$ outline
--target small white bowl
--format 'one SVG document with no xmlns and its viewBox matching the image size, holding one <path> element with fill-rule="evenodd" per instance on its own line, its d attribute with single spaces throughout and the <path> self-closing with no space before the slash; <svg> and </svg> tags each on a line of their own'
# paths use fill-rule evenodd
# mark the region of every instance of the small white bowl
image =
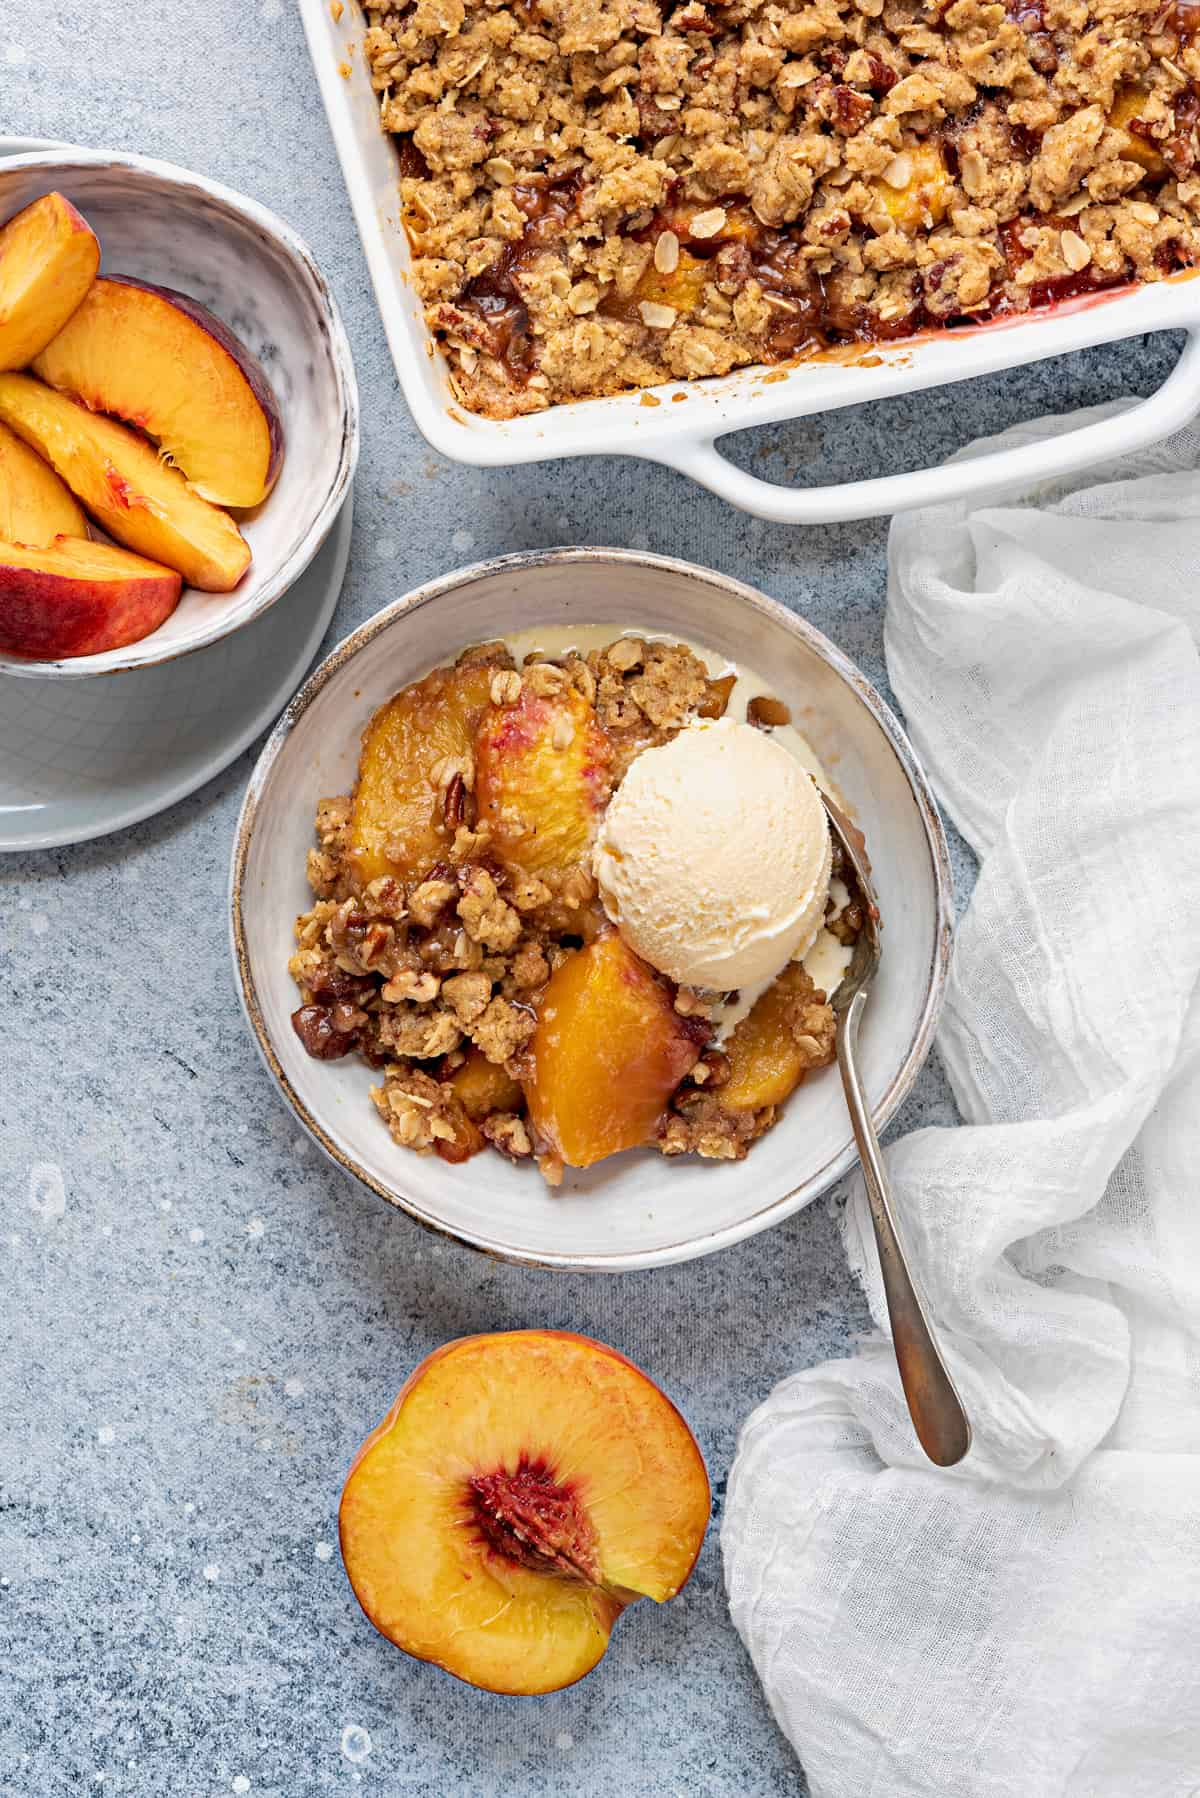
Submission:
<svg viewBox="0 0 1200 1798">
<path fill-rule="evenodd" d="M 261 361 L 279 400 L 285 436 L 284 461 L 276 486 L 260 507 L 237 518 L 254 554 L 249 571 L 234 592 L 219 595 L 186 588 L 177 609 L 156 631 L 132 645 L 90 656 L 36 661 L 0 654 L 0 671 L 16 675 L 75 678 L 147 667 L 210 645 L 265 612 L 309 565 L 331 528 L 352 479 L 358 454 L 358 400 L 351 353 L 334 299 L 308 248 L 283 221 L 257 203 L 199 175 L 147 158 L 63 147 L 0 161 L 0 222 L 49 191 L 60 190 L 86 217 L 101 241 L 103 273 L 122 273 L 180 290 L 211 309 Z"/>
<path fill-rule="evenodd" d="M 886 1123 L 908 1092 L 932 1042 L 949 964 L 953 890 L 945 839 L 933 797 L 897 720 L 861 673 L 813 627 L 748 586 L 681 561 L 608 549 L 566 549 L 505 557 L 441 578 L 381 611 L 332 652 L 284 712 L 256 765 L 238 823 L 231 872 L 231 941 L 243 1005 L 264 1060 L 305 1128 L 338 1165 L 427 1226 L 505 1260 L 559 1268 L 616 1271 L 677 1262 L 727 1246 L 796 1212 L 846 1172 L 857 1159 L 838 1075 L 833 1068 L 805 1083 L 745 1162 L 669 1161 L 651 1150 L 624 1154 L 568 1178 L 553 1194 L 532 1169 L 486 1153 L 457 1168 L 395 1146 L 366 1095 L 381 1077 L 355 1058 L 325 1064 L 308 1058 L 289 1022 L 299 998 L 287 970 L 295 917 L 312 903 L 303 872 L 318 798 L 351 790 L 362 728 L 384 699 L 471 643 L 542 625 L 610 624 L 684 636 L 766 676 L 835 779 L 867 836 L 884 922 L 884 958 L 862 1030 L 863 1068 L 878 1125 Z"/>
</svg>

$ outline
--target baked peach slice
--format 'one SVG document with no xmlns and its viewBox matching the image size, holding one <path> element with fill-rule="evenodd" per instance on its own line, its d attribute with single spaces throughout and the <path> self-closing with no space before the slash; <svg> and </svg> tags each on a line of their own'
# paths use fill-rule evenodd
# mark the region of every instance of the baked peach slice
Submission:
<svg viewBox="0 0 1200 1798">
<path fill-rule="evenodd" d="M 669 990 L 615 931 L 607 931 L 563 962 L 546 985 L 538 1010 L 538 1023 L 530 1045 L 530 1071 L 524 1082 L 530 1118 L 539 1135 L 567 1165 L 583 1169 L 616 1152 L 649 1143 L 674 1091 L 700 1055 L 709 1034 L 707 1025 L 678 1015 Z"/>
<path fill-rule="evenodd" d="M 490 1062 L 480 1049 L 473 1047 L 464 1060 L 448 1077 L 448 1081 L 470 1121 L 478 1124 L 495 1112 L 517 1112 L 523 1107 L 524 1096 L 522 1087 L 507 1071 L 504 1065 Z"/>
<path fill-rule="evenodd" d="M 124 277 L 99 277 L 66 324 L 36 357 L 32 371 L 54 389 L 71 394 L 91 410 L 123 418 L 152 438 L 197 494 L 216 505 L 248 509 L 264 501 L 275 480 L 282 460 L 283 432 L 279 407 L 261 365 L 216 316 L 183 293 Z"/>
<path fill-rule="evenodd" d="M 117 422 L 97 415 L 26 374 L 0 373 L 0 419 L 50 463 L 104 531 L 130 550 L 178 570 L 188 584 L 206 591 L 226 592 L 236 586 L 250 563 L 252 551 L 230 516 L 193 493 L 178 470 L 161 461 L 152 444 Z"/>
<path fill-rule="evenodd" d="M 688 318 L 699 309 L 706 288 L 715 271 L 707 260 L 694 257 L 685 249 L 679 248 L 676 265 L 669 273 L 660 272 L 652 261 L 640 278 L 633 293 L 631 317 L 637 322 L 645 322 L 640 310 L 642 303 L 671 308 L 678 317 Z"/>
<path fill-rule="evenodd" d="M 527 678 L 515 704 L 491 704 L 481 720 L 475 743 L 477 819 L 489 827 L 491 849 L 505 866 L 532 875 L 570 868 L 587 857 L 610 792 L 612 748 L 590 702 L 564 680 L 560 690 L 543 695 L 532 690 Z"/>
<path fill-rule="evenodd" d="M 555 1691 L 585 1676 L 605 1654 L 613 1624 L 627 1605 L 643 1595 L 661 1603 L 675 1596 L 690 1576 L 707 1528 L 711 1494 L 700 1450 L 679 1412 L 646 1375 L 614 1350 L 580 1336 L 545 1329 L 464 1337 L 431 1354 L 409 1378 L 388 1414 L 358 1451 L 339 1506 L 341 1553 L 354 1593 L 373 1626 L 404 1651 L 486 1691 L 530 1695 Z"/>
<path fill-rule="evenodd" d="M 0 649 L 10 654 L 39 659 L 55 659 L 99 653 L 140 640 L 158 627 L 178 605 L 182 585 L 178 573 L 108 544 L 60 536 L 48 547 L 30 547 L 0 541 Z"/>
<path fill-rule="evenodd" d="M 0 230 L 0 371 L 24 367 L 54 337 L 84 299 L 96 275 L 100 259 L 100 244 L 84 218 L 63 195 L 54 191 L 29 204 Z"/>
<path fill-rule="evenodd" d="M 401 691 L 374 714 L 364 732 L 349 829 L 350 854 L 361 885 L 388 874 L 410 881 L 420 879 L 447 853 L 455 835 L 457 815 L 472 762 L 477 725 L 490 701 L 491 680 L 497 671 L 496 662 L 474 661 L 463 666 L 438 670 Z"/>
<path fill-rule="evenodd" d="M 45 548 L 59 535 L 83 539 L 89 535 L 86 516 L 71 492 L 46 461 L 4 425 L 0 423 L 0 541 Z"/>
<path fill-rule="evenodd" d="M 1112 129 L 1120 134 L 1120 157 L 1138 163 L 1152 177 L 1166 174 L 1166 163 L 1154 140 L 1135 131 L 1132 127 L 1139 119 L 1148 99 L 1147 91 L 1134 85 L 1121 88 L 1116 94 L 1107 122 Z"/>
<path fill-rule="evenodd" d="M 811 978 L 800 963 L 791 963 L 767 989 L 721 1047 L 730 1064 L 729 1077 L 716 1094 L 722 1107 L 734 1111 L 751 1111 L 782 1104 L 798 1086 L 805 1073 L 834 1060 L 833 1036 L 827 1012 L 818 1000 Z"/>
<path fill-rule="evenodd" d="M 894 156 L 888 170 L 871 184 L 894 224 L 909 236 L 941 222 L 946 212 L 952 185 L 951 176 L 939 144 L 923 141 Z"/>
</svg>

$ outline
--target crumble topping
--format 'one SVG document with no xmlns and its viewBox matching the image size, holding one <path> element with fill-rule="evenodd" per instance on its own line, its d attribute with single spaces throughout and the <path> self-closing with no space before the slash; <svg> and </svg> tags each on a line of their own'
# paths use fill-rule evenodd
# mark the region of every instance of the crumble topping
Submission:
<svg viewBox="0 0 1200 1798">
<path fill-rule="evenodd" d="M 499 419 L 540 410 L 556 402 L 794 358 L 837 342 L 894 339 L 924 327 L 981 321 L 1133 279 L 1151 281 L 1200 258 L 1200 7 L 1192 0 L 693 0 L 661 6 L 657 0 L 451 0 L 365 0 L 367 57 L 385 129 L 399 138 L 401 191 L 418 290 L 464 406 Z"/>
<path fill-rule="evenodd" d="M 459 1163 L 489 1145 L 513 1161 L 536 1161 L 549 1184 L 561 1182 L 563 1165 L 531 1126 L 521 1089 L 543 989 L 558 966 L 608 928 L 593 876 L 583 860 L 534 874 L 503 865 L 489 855 L 487 830 L 476 827 L 473 792 L 465 784 L 462 816 L 443 823 L 444 858 L 404 879 L 388 874 L 363 882 L 352 851 L 353 797 L 321 798 L 307 872 L 315 903 L 296 920 L 296 948 L 288 964 L 301 996 L 292 1024 L 309 1054 L 323 1060 L 358 1052 L 382 1075 L 370 1096 L 397 1145 Z M 451 671 L 496 665 L 488 691 L 494 707 L 516 707 L 527 687 L 537 696 L 571 689 L 587 698 L 611 744 L 614 788 L 642 749 L 666 742 L 696 718 L 723 716 L 736 677 L 712 677 L 687 646 L 623 637 L 584 657 L 528 658 L 518 670 L 500 644 L 466 651 Z M 669 1157 L 693 1152 L 710 1159 L 740 1159 L 777 1118 L 777 1105 L 733 1112 L 720 1103 L 731 1065 L 723 1050 L 707 1046 L 669 1102 L 652 1145 Z M 834 1058 L 833 1010 L 808 976 L 794 966 L 785 1022 L 803 1072 L 827 1066 Z M 724 995 L 675 986 L 663 977 L 676 1011 L 708 1041 L 711 1020 Z M 845 943 L 857 937 L 862 913 L 831 894 L 825 924 Z M 762 729 L 788 722 L 787 708 L 761 697 L 747 708 Z M 471 1057 L 496 1073 L 462 1086 Z M 835 845 L 835 873 L 845 873 Z"/>
</svg>

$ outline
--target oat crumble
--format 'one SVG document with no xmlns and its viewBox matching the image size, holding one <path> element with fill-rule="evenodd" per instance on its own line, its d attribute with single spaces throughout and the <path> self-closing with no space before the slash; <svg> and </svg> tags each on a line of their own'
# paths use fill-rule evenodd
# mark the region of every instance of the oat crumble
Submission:
<svg viewBox="0 0 1200 1798">
<path fill-rule="evenodd" d="M 982 321 L 1131 280 L 1152 281 L 1200 259 L 1200 4 L 1190 0 L 749 0 L 664 6 L 649 0 L 420 0 L 365 0 L 366 49 L 385 129 L 399 138 L 403 210 L 414 253 L 414 280 L 464 406 L 497 419 L 539 411 L 554 403 L 803 356 L 837 342 L 894 339 L 924 328 Z"/>
<path fill-rule="evenodd" d="M 554 971 L 609 930 L 589 865 L 591 841 L 573 845 L 571 858 L 532 872 L 494 855 L 480 768 L 472 771 L 459 812 L 447 817 L 436 761 L 428 769 L 426 805 L 434 830 L 414 864 L 408 838 L 394 844 L 393 872 L 366 878 L 355 838 L 355 795 L 320 799 L 307 871 L 315 902 L 296 922 L 297 946 L 288 966 L 301 994 L 292 1024 L 310 1056 L 326 1060 L 357 1052 L 381 1073 L 371 1098 L 397 1145 L 459 1163 L 490 1145 L 510 1160 L 536 1162 L 551 1185 L 562 1179 L 562 1164 L 531 1124 L 522 1085 L 542 994 Z M 721 717 L 729 702 L 734 677 L 713 678 L 687 646 L 622 637 L 585 657 L 527 658 L 519 669 L 502 643 L 481 646 L 396 697 L 417 707 L 434 690 L 443 704 L 453 704 L 454 683 L 477 679 L 483 717 L 521 727 L 524 707 L 579 703 L 604 740 L 603 768 L 613 790 L 642 749 L 666 742 L 697 717 Z M 729 1078 L 729 1043 L 715 1047 L 711 1020 L 719 995 L 677 986 L 658 975 L 697 1057 L 662 1113 L 653 1144 L 669 1157 L 692 1152 L 709 1159 L 740 1159 L 776 1119 L 777 1105 L 723 1109 L 720 1090 Z M 834 1060 L 833 1010 L 796 963 L 791 965 L 785 1027 L 800 1070 L 822 1069 Z M 841 941 L 852 941 L 863 920 L 831 898 L 826 921 Z M 779 701 L 752 702 L 748 712 L 761 729 L 788 721 Z M 578 748 L 575 738 L 558 747 L 550 729 L 551 755 L 568 759 Z M 518 805 L 505 806 L 504 827 L 519 834 Z M 845 873 L 835 845 L 836 873 Z"/>
</svg>

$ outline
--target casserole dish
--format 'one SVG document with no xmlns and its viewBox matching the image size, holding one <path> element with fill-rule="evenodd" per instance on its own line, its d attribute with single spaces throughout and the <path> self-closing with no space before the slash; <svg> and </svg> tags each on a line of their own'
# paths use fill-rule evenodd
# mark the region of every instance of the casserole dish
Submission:
<svg viewBox="0 0 1200 1798">
<path fill-rule="evenodd" d="M 231 927 L 235 970 L 245 1014 L 268 1071 L 305 1129 L 338 1166 L 418 1222 L 505 1260 L 577 1270 L 616 1271 L 678 1262 L 725 1247 L 774 1224 L 809 1203 L 855 1165 L 856 1153 L 840 1082 L 832 1071 L 802 1086 L 746 1160 L 668 1159 L 651 1150 L 634 1150 L 573 1171 L 553 1193 L 532 1168 L 489 1155 L 457 1165 L 397 1147 L 367 1098 L 380 1076 L 356 1055 L 326 1062 L 310 1058 L 291 1023 L 298 992 L 288 968 L 298 914 L 312 905 L 304 867 L 317 801 L 352 788 L 364 724 L 400 687 L 453 658 L 469 643 L 551 625 L 564 630 L 602 623 L 692 639 L 746 669 L 770 669 L 773 692 L 793 711 L 816 755 L 836 765 L 839 786 L 867 837 L 887 933 L 886 954 L 863 1027 L 863 1067 L 876 1122 L 881 1129 L 906 1096 L 931 1046 L 949 969 L 954 897 L 946 843 L 933 797 L 899 724 L 858 668 L 806 621 L 743 583 L 681 561 L 619 550 L 568 548 L 503 557 L 432 581 L 377 613 L 330 654 L 287 708 L 257 760 L 238 823 L 231 867 Z"/>
<path fill-rule="evenodd" d="M 378 104 L 361 51 L 363 19 L 352 0 L 336 22 L 325 0 L 299 0 L 309 46 L 401 385 L 413 416 L 430 444 L 453 460 L 490 467 L 585 454 L 632 454 L 673 467 L 744 510 L 776 522 L 809 524 L 873 516 L 986 490 L 1009 481 L 1026 484 L 1062 475 L 1161 438 L 1191 418 L 1200 363 L 1200 291 L 1191 272 L 1151 285 L 1107 291 L 1020 319 L 839 352 L 792 366 L 746 369 L 718 379 L 667 384 L 652 391 L 652 398 L 679 403 L 647 404 L 643 391 L 561 404 L 533 416 L 497 422 L 468 412 L 458 404 L 409 279 L 410 252 L 400 213 L 397 155 L 380 125 Z M 1158 392 L 1120 415 L 1030 444 L 922 470 L 832 486 L 793 490 L 755 477 L 723 457 L 716 441 L 727 433 L 972 378 L 1119 339 L 1181 326 L 1191 333 L 1179 362 Z"/>
</svg>

